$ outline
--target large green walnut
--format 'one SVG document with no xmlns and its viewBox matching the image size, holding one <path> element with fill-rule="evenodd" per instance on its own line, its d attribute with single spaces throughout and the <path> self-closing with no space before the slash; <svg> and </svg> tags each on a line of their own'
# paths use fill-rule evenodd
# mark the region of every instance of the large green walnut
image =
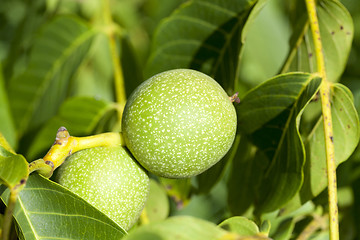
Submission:
<svg viewBox="0 0 360 240">
<path fill-rule="evenodd" d="M 149 179 L 147 175 L 140 165 L 135 161 L 123 147 L 98 147 L 83 150 L 76 153 L 67 158 L 58 171 L 57 176 L 57 181 L 62 185 L 78 195 L 108 216 L 127 231 L 138 219 L 147 199 L 149 188 Z"/>
<path fill-rule="evenodd" d="M 176 69 L 157 74 L 140 85 L 129 98 L 124 110 L 122 122 L 122 131 L 128 148 L 141 165 L 151 172 L 160 176 L 172 178 L 180 178 L 193 176 L 201 173 L 216 163 L 226 154 L 233 143 L 236 131 L 237 122 L 235 109 L 229 97 L 218 83 L 210 77 L 200 72 L 187 69 Z"/>
</svg>

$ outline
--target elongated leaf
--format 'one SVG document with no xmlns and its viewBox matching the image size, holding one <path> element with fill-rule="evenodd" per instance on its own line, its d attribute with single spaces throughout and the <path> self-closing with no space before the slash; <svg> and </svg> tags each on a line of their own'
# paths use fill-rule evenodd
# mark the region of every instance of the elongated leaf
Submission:
<svg viewBox="0 0 360 240">
<path fill-rule="evenodd" d="M 196 0 L 185 3 L 167 19 L 161 23 L 157 30 L 154 38 L 152 52 L 146 70 L 146 78 L 162 71 L 177 68 L 190 68 L 199 70 L 215 78 L 223 86 L 226 91 L 232 91 L 237 69 L 239 55 L 242 44 L 241 41 L 241 32 L 251 11 L 256 1 L 241 0 L 237 1 L 227 0 Z"/>
<path fill-rule="evenodd" d="M 0 7 L 1 17 L 1 25 L 0 27 L 2 47 L 3 54 L 6 54 L 6 58 L 4 62 L 4 75 L 7 84 L 13 75 L 20 74 L 19 70 L 24 68 L 28 59 L 29 50 L 33 42 L 36 31 L 43 22 L 48 20 L 50 14 L 44 14 L 43 10 L 46 8 L 46 0 L 35 0 L 31 1 L 13 0 L 3 0 Z"/>
<path fill-rule="evenodd" d="M 237 150 L 231 162 L 229 170 L 229 176 L 227 179 L 227 183 L 228 191 L 227 196 L 228 206 L 233 215 L 241 215 L 250 207 L 254 200 L 255 194 L 255 189 L 261 179 L 260 177 L 264 171 L 264 167 L 262 167 L 262 164 L 257 164 L 261 161 L 258 160 L 261 159 L 260 152 L 255 153 L 255 148 L 247 138 L 244 134 L 239 141 L 235 141 L 234 145 Z"/>
<path fill-rule="evenodd" d="M 140 85 L 143 80 L 143 73 L 141 68 L 136 58 L 134 49 L 133 48 L 129 39 L 129 36 L 124 35 L 121 39 L 121 59 L 122 67 L 125 81 L 126 93 L 128 97 L 135 89 L 138 85 Z"/>
<path fill-rule="evenodd" d="M 127 233 L 120 227 L 103 214 L 87 203 L 76 195 L 70 192 L 59 185 L 37 174 L 32 174 L 29 178 L 25 187 L 20 193 L 18 197 L 18 201 L 14 211 L 14 216 L 19 227 L 22 232 L 24 239 L 28 240 L 35 239 L 120 239 Z M 8 191 L 4 191 L 2 198 L 6 203 L 8 196 Z"/>
<path fill-rule="evenodd" d="M 28 153 L 27 156 L 30 160 L 40 156 L 38 155 L 47 149 L 49 149 L 52 144 L 55 140 L 57 129 L 62 126 L 66 127 L 70 134 L 74 136 L 82 136 L 91 134 L 101 118 L 110 110 L 114 109 L 114 105 L 111 103 L 90 97 L 73 97 L 64 102 L 61 106 L 57 115 L 50 120 L 41 130 L 38 135 L 34 138 Z"/>
<path fill-rule="evenodd" d="M 22 155 L 18 154 L 14 154 L 8 151 L 0 145 L 0 184 L 4 184 L 11 189 L 15 187 L 19 184 L 25 182 L 28 176 L 28 164 L 24 157 Z"/>
<path fill-rule="evenodd" d="M 0 133 L 6 138 L 9 143 L 13 148 L 15 147 L 16 139 L 16 132 L 9 105 L 7 94 L 6 95 L 4 80 L 2 72 L 2 66 L 0 62 L 0 123 L 1 121 L 0 128 Z"/>
<path fill-rule="evenodd" d="M 111 59 L 111 54 L 109 46 L 109 38 L 104 34 L 97 34 L 94 38 L 92 42 L 91 46 L 83 62 L 79 67 L 76 74 L 72 80 L 71 85 L 71 96 L 92 96 L 98 98 L 109 100 L 109 101 L 114 99 L 114 84 L 113 73 L 114 75 L 113 65 L 108 63 Z"/>
<path fill-rule="evenodd" d="M 253 142 L 265 153 L 269 160 L 266 172 L 262 178 L 260 186 L 257 190 L 257 197 L 256 206 L 258 212 L 269 212 L 279 208 L 287 202 L 298 192 L 303 180 L 303 167 L 305 160 L 305 153 L 303 144 L 299 134 L 299 122 L 303 109 L 318 90 L 321 79 L 311 74 L 299 73 L 292 73 L 290 74 L 281 75 L 269 80 L 251 91 L 243 98 L 242 102 L 237 109 L 238 115 L 238 125 L 244 133 L 248 133 Z"/>
<path fill-rule="evenodd" d="M 293 234 L 294 226 L 295 228 L 295 223 L 294 219 L 290 218 L 289 218 L 285 220 L 280 224 L 280 225 L 276 232 L 272 237 L 273 238 L 279 240 L 286 240 L 290 239 Z"/>
<path fill-rule="evenodd" d="M 338 81 L 345 68 L 347 60 L 351 47 L 354 31 L 353 21 L 350 15 L 344 6 L 337 0 L 321 0 L 317 2 L 317 9 L 321 38 L 323 46 L 323 52 L 325 56 L 326 73 L 329 80 L 333 82 Z M 316 67 L 315 51 L 313 45 L 312 36 L 307 17 L 306 11 L 302 11 L 302 17 L 297 17 L 297 27 L 294 31 L 290 44 L 291 46 L 291 50 L 284 66 L 282 72 L 294 71 L 315 72 L 317 68 Z"/>
<path fill-rule="evenodd" d="M 215 239 L 219 239 L 226 234 L 226 231 L 222 229 L 214 224 L 203 220 L 188 216 L 178 216 L 169 218 L 163 221 L 157 222 L 139 227 L 129 233 L 124 239 L 129 240 L 141 240 L 145 239 L 154 240 L 194 240 Z"/>
<path fill-rule="evenodd" d="M 336 165 L 338 165 L 349 158 L 359 143 L 360 133 L 360 127 L 358 114 L 354 106 L 352 94 L 344 85 L 338 84 L 334 84 L 331 89 L 332 99 L 332 103 L 331 107 L 333 124 L 333 138 L 335 149 L 335 157 Z M 304 172 L 305 176 L 302 188 L 298 195 L 291 201 L 287 207 L 290 210 L 295 209 L 304 203 L 318 195 L 327 187 L 326 158 L 324 142 L 323 117 L 321 117 L 318 121 L 313 130 L 306 141 L 307 161 L 305 165 Z"/>
<path fill-rule="evenodd" d="M 12 110 L 16 125 L 21 135 L 28 128 L 35 128 L 39 126 L 55 114 L 60 104 L 65 98 L 69 81 L 84 57 L 96 32 L 91 29 L 85 24 L 77 18 L 64 16 L 57 18 L 45 26 L 40 33 L 32 50 L 28 66 L 24 73 L 18 76 L 10 81 L 9 90 L 10 105 Z"/>
<path fill-rule="evenodd" d="M 196 177 L 197 183 L 197 193 L 200 194 L 205 194 L 209 193 L 214 186 L 223 178 L 225 171 L 227 168 L 226 167 L 229 161 L 229 156 L 225 156 L 222 160 L 218 162 L 213 166 L 212 167 Z M 236 149 L 234 146 L 232 147 L 234 152 Z M 229 151 L 226 155 L 230 155 Z"/>
</svg>

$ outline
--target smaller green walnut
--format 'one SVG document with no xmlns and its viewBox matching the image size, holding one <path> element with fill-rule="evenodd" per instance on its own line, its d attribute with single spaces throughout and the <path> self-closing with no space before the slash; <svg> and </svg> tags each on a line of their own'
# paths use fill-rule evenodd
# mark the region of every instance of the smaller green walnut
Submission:
<svg viewBox="0 0 360 240">
<path fill-rule="evenodd" d="M 181 178 L 194 176 L 203 172 L 215 164 L 228 152 L 235 138 L 237 124 L 236 111 L 229 97 L 218 83 L 210 77 L 198 71 L 186 69 L 176 69 L 157 74 L 140 85 L 130 96 L 125 107 L 122 120 L 122 131 L 125 139 L 126 145 L 137 161 L 149 171 L 160 176 L 171 178 Z"/>
<path fill-rule="evenodd" d="M 147 199 L 149 191 L 149 178 L 145 172 L 123 147 L 99 147 L 82 150 L 76 153 L 67 158 L 65 162 L 59 168 L 56 178 L 57 182 L 77 194 L 85 200 L 101 211 L 126 230 L 130 229 L 139 217 Z"/>
</svg>

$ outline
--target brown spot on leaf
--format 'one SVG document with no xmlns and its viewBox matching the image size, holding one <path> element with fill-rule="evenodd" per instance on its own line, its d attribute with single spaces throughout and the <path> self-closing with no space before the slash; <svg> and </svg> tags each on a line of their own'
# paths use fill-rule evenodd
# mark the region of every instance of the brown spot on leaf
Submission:
<svg viewBox="0 0 360 240">
<path fill-rule="evenodd" d="M 343 30 L 344 28 L 341 24 L 340 26 L 340 30 Z"/>
</svg>

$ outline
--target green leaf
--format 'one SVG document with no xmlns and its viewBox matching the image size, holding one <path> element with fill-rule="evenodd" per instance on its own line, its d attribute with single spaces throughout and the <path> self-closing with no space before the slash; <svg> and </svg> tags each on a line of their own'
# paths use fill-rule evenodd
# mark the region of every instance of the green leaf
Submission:
<svg viewBox="0 0 360 240">
<path fill-rule="evenodd" d="M 150 222 L 158 221 L 166 219 L 168 217 L 170 209 L 169 200 L 167 196 L 166 192 L 163 186 L 162 186 L 154 180 L 150 178 L 150 189 L 149 196 L 146 202 L 144 210 L 146 214 L 147 220 Z"/>
<path fill-rule="evenodd" d="M 46 8 L 46 0 L 34 0 L 29 2 L 20 0 L 3 0 L 0 8 L 0 12 L 2 17 L 1 26 L 0 25 L 2 47 L 0 50 L 0 55 L 5 55 L 6 57 L 4 63 L 4 75 L 7 84 L 9 82 L 10 78 L 20 73 L 26 66 L 30 48 L 34 41 L 36 33 L 40 25 L 49 19 L 50 14 L 44 14 L 43 10 Z"/>
<path fill-rule="evenodd" d="M 233 91 L 233 83 L 236 77 L 240 50 L 242 45 L 241 38 L 241 32 L 252 9 L 257 1 L 238 0 L 240 1 L 225 0 L 194 0 L 184 4 L 168 18 L 161 23 L 157 29 L 153 41 L 152 52 L 147 65 L 146 72 L 146 78 L 162 71 L 177 68 L 189 68 L 201 71 L 213 77 L 223 86 L 226 91 Z"/>
<path fill-rule="evenodd" d="M 70 134 L 74 136 L 82 136 L 91 134 L 102 117 L 108 112 L 114 109 L 114 104 L 101 100 L 90 97 L 73 97 L 64 102 L 61 106 L 57 115 L 47 122 L 45 126 L 40 131 L 33 140 L 27 155 L 28 159 L 33 159 L 39 156 L 44 150 L 49 149 L 51 145 L 55 140 L 57 130 L 62 126 L 66 127 Z"/>
<path fill-rule="evenodd" d="M 10 104 L 18 131 L 22 135 L 27 129 L 38 127 L 53 116 L 56 112 L 61 102 L 65 99 L 70 78 L 73 76 L 88 50 L 92 39 L 96 33 L 78 18 L 61 16 L 56 18 L 51 22 L 44 26 L 42 30 L 36 39 L 30 57 L 29 63 L 24 73 L 21 74 L 11 80 L 9 86 L 9 94 Z"/>
<path fill-rule="evenodd" d="M 289 28 L 288 15 L 283 9 L 287 3 L 281 4 L 277 1 L 266 1 L 265 5 L 253 21 L 251 21 L 251 17 L 256 9 L 253 10 L 243 30 L 242 35 L 246 38 L 243 46 L 241 50 L 239 67 L 238 72 L 239 77 L 235 89 L 241 93 L 244 91 L 256 86 L 265 80 L 272 77 L 278 73 L 289 51 L 288 40 L 291 34 L 291 29 Z M 256 5 L 255 8 L 260 4 L 260 0 Z"/>
<path fill-rule="evenodd" d="M 127 233 L 120 227 L 103 214 L 80 198 L 76 195 L 70 192 L 59 185 L 37 174 L 31 174 L 24 189 L 19 194 L 17 203 L 14 212 L 14 216 L 21 232 L 26 240 L 37 239 L 120 239 Z M 10 192 L 6 191 L 2 194 L 2 198 L 6 203 Z"/>
<path fill-rule="evenodd" d="M 235 216 L 227 219 L 220 223 L 219 226 L 226 230 L 230 232 L 236 233 L 240 236 L 253 236 L 259 234 L 259 229 L 257 225 L 252 221 L 244 217 L 239 216 Z"/>
<path fill-rule="evenodd" d="M 273 236 L 270 236 L 274 239 L 281 240 L 286 240 L 291 239 L 295 225 L 295 223 L 294 219 L 290 218 L 286 219 L 281 223 L 276 232 Z"/>
<path fill-rule="evenodd" d="M 212 189 L 223 177 L 226 169 L 227 164 L 229 161 L 229 156 L 233 150 L 232 149 L 236 150 L 236 146 L 235 148 L 234 144 L 232 148 L 225 156 L 222 160 L 218 162 L 209 169 L 202 173 L 196 176 L 196 184 L 197 182 L 196 193 L 199 194 L 205 194 L 209 193 Z"/>
<path fill-rule="evenodd" d="M 290 200 L 298 191 L 301 186 L 303 179 L 303 167 L 305 160 L 305 154 L 304 147 L 299 132 L 299 123 L 302 112 L 304 108 L 312 98 L 317 91 L 321 82 L 320 78 L 314 75 L 302 73 L 291 73 L 278 76 L 267 81 L 251 91 L 242 99 L 242 103 L 238 105 L 237 109 L 238 117 L 238 126 L 244 133 L 248 134 L 255 145 L 264 152 L 270 161 L 265 165 L 266 169 L 257 192 L 256 210 L 260 213 L 276 210 Z"/>
<path fill-rule="evenodd" d="M 172 212 L 172 215 L 182 215 L 191 216 L 199 218 L 216 223 L 221 222 L 224 218 L 225 214 L 227 214 L 226 191 L 226 186 L 224 181 L 220 181 L 208 194 L 195 195 L 191 195 L 189 203 L 182 208 L 177 210 L 176 212 Z"/>
<path fill-rule="evenodd" d="M 137 60 L 135 55 L 135 51 L 130 41 L 129 36 L 125 35 L 124 34 L 120 40 L 121 42 L 121 63 L 124 77 L 127 96 L 129 96 L 135 89 L 138 85 L 140 85 L 143 80 L 143 76 L 142 69 L 139 64 Z"/>
<path fill-rule="evenodd" d="M 72 80 L 71 89 L 71 96 L 89 96 L 107 100 L 112 101 L 114 98 L 114 84 L 113 73 L 114 75 L 113 65 L 108 63 L 111 58 L 111 54 L 109 48 L 109 41 L 108 37 L 104 34 L 97 34 L 94 38 L 91 46 L 88 53 L 85 57 L 83 63 L 79 67 L 76 74 Z"/>
<path fill-rule="evenodd" d="M 344 85 L 336 83 L 332 85 L 331 92 L 332 97 L 331 104 L 333 128 L 333 138 L 335 149 L 335 160 L 337 166 L 349 158 L 359 143 L 360 133 L 360 128 L 359 117 L 354 105 L 352 94 Z M 319 194 L 326 188 L 327 184 L 326 161 L 324 142 L 323 119 L 321 116 L 313 129 L 306 142 L 307 160 L 304 169 L 304 183 L 300 192 L 289 204 L 288 210 L 296 208 Z"/>
<path fill-rule="evenodd" d="M 18 184 L 23 183 L 25 182 L 28 176 L 28 164 L 26 160 L 22 155 L 18 154 L 14 154 L 8 151 L 0 145 L 0 184 L 4 184 L 9 188 L 11 189 L 15 188 Z"/>
<path fill-rule="evenodd" d="M 10 109 L 9 104 L 8 97 L 6 93 L 5 86 L 2 69 L 2 65 L 0 62 L 0 123 L 1 121 L 0 128 L 0 133 L 6 138 L 10 145 L 14 148 L 16 144 L 16 132 L 14 123 L 12 118 Z"/>
<path fill-rule="evenodd" d="M 351 47 L 354 33 L 354 28 L 351 16 L 343 5 L 338 0 L 319 0 L 317 3 L 317 12 L 319 21 L 320 33 L 323 46 L 323 51 L 325 58 L 326 73 L 329 80 L 332 82 L 338 81 L 345 68 Z M 302 11 L 302 16 L 297 18 L 297 24 L 290 42 L 291 49 L 281 72 L 299 71 L 310 72 L 316 72 L 316 65 L 315 50 L 313 45 L 312 36 L 308 20 L 306 11 Z"/>
<path fill-rule="evenodd" d="M 124 239 L 129 240 L 141 240 L 145 239 L 150 240 L 194 240 L 215 239 L 219 239 L 226 234 L 226 231 L 222 229 L 214 224 L 203 220 L 188 216 L 175 216 L 159 222 L 155 222 L 147 225 L 143 225 L 135 229 L 128 234 Z"/>
<path fill-rule="evenodd" d="M 250 207 L 254 200 L 255 192 L 255 188 L 259 183 L 261 174 L 259 174 L 265 170 L 261 168 L 261 164 L 258 164 L 259 161 L 255 161 L 254 159 L 260 159 L 260 151 L 256 156 L 256 149 L 247 138 L 244 134 L 240 139 L 236 139 L 234 143 L 234 147 L 236 151 L 235 155 L 232 160 L 229 169 L 229 176 L 226 181 L 228 190 L 227 200 L 229 209 L 233 215 L 241 215 Z"/>
</svg>

